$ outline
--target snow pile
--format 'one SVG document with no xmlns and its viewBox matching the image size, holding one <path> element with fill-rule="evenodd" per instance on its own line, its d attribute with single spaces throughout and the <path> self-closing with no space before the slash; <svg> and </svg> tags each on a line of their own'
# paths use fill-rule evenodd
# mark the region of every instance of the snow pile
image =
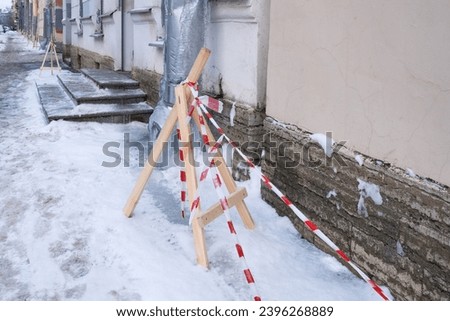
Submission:
<svg viewBox="0 0 450 321">
<path fill-rule="evenodd" d="M 314 133 L 316 134 L 312 134 L 309 136 L 311 140 L 319 144 L 323 149 L 327 157 L 331 157 L 333 152 L 333 146 L 335 142 L 332 138 L 327 136 L 327 135 L 320 133 Z"/>
<path fill-rule="evenodd" d="M 357 207 L 358 213 L 366 217 L 368 216 L 368 213 L 365 204 L 365 199 L 369 197 L 371 198 L 373 202 L 377 205 L 382 205 L 383 201 L 380 192 L 379 186 L 375 184 L 364 181 L 361 179 L 357 179 L 358 183 L 358 188 L 360 195 L 360 196 Z"/>
</svg>

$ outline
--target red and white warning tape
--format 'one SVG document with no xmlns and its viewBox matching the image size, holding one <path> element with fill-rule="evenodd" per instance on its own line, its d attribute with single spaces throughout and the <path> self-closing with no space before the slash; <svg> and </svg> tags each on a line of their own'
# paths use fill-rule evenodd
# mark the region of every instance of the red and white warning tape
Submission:
<svg viewBox="0 0 450 321">
<path fill-rule="evenodd" d="M 230 232 L 234 239 L 236 251 L 242 266 L 244 275 L 247 282 L 252 292 L 252 297 L 254 301 L 261 301 L 261 297 L 259 295 L 256 287 L 254 278 L 246 260 L 243 249 L 230 215 L 228 201 L 222 190 L 222 180 L 220 175 L 215 167 L 213 167 L 214 174 L 212 178 L 215 189 L 225 216 L 227 220 L 227 224 Z"/>
<path fill-rule="evenodd" d="M 180 192 L 181 204 L 181 217 L 185 219 L 185 214 L 186 194 L 186 175 L 185 166 L 183 165 L 185 160 L 184 153 L 181 147 L 181 145 L 179 149 L 180 170 L 181 194 Z M 183 142 L 180 129 L 178 127 L 177 132 L 177 137 L 180 144 Z"/>
<path fill-rule="evenodd" d="M 224 136 L 222 135 L 216 142 L 215 144 L 209 147 L 208 151 L 208 155 L 210 155 L 211 159 L 208 165 L 204 165 L 200 172 L 200 183 L 204 182 L 208 176 L 209 173 L 211 168 L 215 165 L 214 158 L 219 149 L 223 142 Z M 198 187 L 193 197 L 193 201 L 190 207 L 190 215 L 189 224 L 192 224 L 192 221 L 196 214 L 200 204 L 200 198 L 199 191 Z"/>
<path fill-rule="evenodd" d="M 208 118 L 221 135 L 223 135 L 233 148 L 245 161 L 251 169 L 255 171 L 266 186 L 271 190 L 291 209 L 298 218 L 302 220 L 304 224 L 334 251 L 361 276 L 382 299 L 387 301 L 390 300 L 384 293 L 382 289 L 361 270 L 356 263 L 352 262 L 340 248 L 332 241 L 304 214 L 273 184 L 253 163 L 238 147 L 236 143 L 231 140 L 224 132 L 205 107 L 198 99 L 197 102 L 200 102 L 198 107 L 200 110 L 199 114 L 203 111 Z M 194 97 L 198 97 L 198 89 L 196 84 L 188 83 Z"/>
<path fill-rule="evenodd" d="M 201 171 L 200 178 L 200 182 L 205 180 L 211 169 L 214 173 L 212 179 L 217 195 L 218 195 L 220 204 L 224 212 L 229 230 L 235 241 L 235 247 L 240 261 L 242 265 L 245 278 L 252 292 L 252 297 L 254 301 L 261 301 L 261 298 L 257 291 L 254 278 L 246 260 L 243 249 L 239 240 L 230 215 L 228 201 L 222 190 L 222 180 L 214 161 L 214 157 L 210 154 L 217 152 L 221 145 L 225 135 L 221 135 L 218 141 L 208 149 L 210 160 L 209 164 L 205 169 Z M 202 111 L 200 106 L 203 105 L 201 101 L 198 97 L 198 90 L 193 90 L 194 101 L 192 103 L 196 105 L 198 114 L 203 143 L 208 147 L 210 143 L 205 124 Z M 194 217 L 199 204 L 199 198 L 195 197 L 191 209 L 191 218 Z"/>
</svg>

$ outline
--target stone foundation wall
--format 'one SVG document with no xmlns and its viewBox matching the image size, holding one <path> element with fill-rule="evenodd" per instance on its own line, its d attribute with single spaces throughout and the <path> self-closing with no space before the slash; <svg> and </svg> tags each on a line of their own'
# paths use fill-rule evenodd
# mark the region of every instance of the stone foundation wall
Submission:
<svg viewBox="0 0 450 321">
<path fill-rule="evenodd" d="M 70 58 L 72 67 L 76 69 L 86 68 L 90 68 L 105 69 L 114 70 L 114 60 L 112 57 L 101 55 L 97 53 L 74 46 L 70 46 Z"/>
<path fill-rule="evenodd" d="M 150 105 L 154 106 L 158 103 L 159 99 L 160 84 L 162 75 L 153 71 L 141 69 L 134 67 L 132 71 L 132 76 L 135 80 L 139 81 L 141 89 L 147 94 L 147 99 Z"/>
<path fill-rule="evenodd" d="M 220 100 L 224 103 L 224 108 L 222 113 L 218 113 L 210 111 L 214 118 L 230 138 L 240 146 L 241 150 L 257 164 L 261 162 L 262 142 L 264 134 L 264 130 L 263 123 L 266 116 L 264 111 L 248 105 L 236 103 L 234 107 L 235 111 L 235 116 L 233 120 L 233 127 L 231 124 L 230 114 L 233 107 L 233 101 L 221 98 Z M 232 167 L 233 169 L 233 175 L 236 180 L 244 180 L 248 178 L 248 167 L 241 157 L 235 153 L 233 159 Z M 217 138 L 220 136 L 215 130 L 213 126 L 209 126 Z"/>
<path fill-rule="evenodd" d="M 67 44 L 63 44 L 62 51 L 62 55 L 63 61 L 68 62 L 70 62 L 71 56 L 71 48 L 72 46 Z"/>
<path fill-rule="evenodd" d="M 406 175 L 405 171 L 365 156 L 361 167 L 355 159 L 355 153 L 344 147 L 336 147 L 331 158 L 325 156 L 323 149 L 309 138 L 309 134 L 296 127 L 278 122 L 269 117 L 264 120 L 264 143 L 265 153 L 262 169 L 279 188 L 345 252 L 355 262 L 369 275 L 382 285 L 387 285 L 397 300 L 450 300 L 450 195 L 448 187 L 439 185 L 427 179 Z M 262 191 L 263 198 L 277 209 L 281 215 L 285 215 L 290 218 L 302 236 L 324 250 L 330 252 L 324 243 L 305 227 L 301 221 L 273 193 L 263 186 Z M 378 186 L 382 201 L 381 205 L 375 196 L 375 201 L 362 190 L 358 179 Z M 279 147 L 282 142 L 285 148 Z"/>
</svg>

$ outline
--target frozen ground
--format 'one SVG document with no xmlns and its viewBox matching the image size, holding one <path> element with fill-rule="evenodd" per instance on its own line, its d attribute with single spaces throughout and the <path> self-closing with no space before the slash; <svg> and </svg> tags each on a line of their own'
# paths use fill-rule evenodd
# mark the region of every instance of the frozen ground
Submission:
<svg viewBox="0 0 450 321">
<path fill-rule="evenodd" d="M 196 265 L 192 234 L 187 221 L 180 218 L 178 168 L 154 172 L 131 220 L 124 217 L 122 209 L 140 171 L 137 150 L 133 149 L 129 166 L 106 167 L 101 164 L 112 160 L 103 153 L 103 146 L 109 142 L 119 142 L 121 147 L 113 150 L 123 155 L 124 133 L 129 133 L 131 140 L 145 144 L 147 137 L 146 124 L 134 123 L 126 125 L 69 122 L 59 121 L 47 124 L 38 103 L 34 81 L 56 81 L 45 71 L 40 78 L 38 70 L 43 55 L 30 48 L 20 35 L 12 32 L 0 35 L 0 151 L 0 300 L 250 300 L 250 292 L 245 282 L 226 223 L 223 217 L 205 228 L 211 268 L 207 271 Z M 255 178 L 242 184 L 250 191 L 247 202 L 256 224 L 256 230 L 246 231 L 233 211 L 236 228 L 263 300 L 379 300 L 378 295 L 334 258 L 323 253 L 301 238 L 287 218 L 279 217 L 273 209 L 262 201 L 259 195 L 259 181 Z M 214 190 L 207 186 L 203 188 L 207 198 L 214 199 Z"/>
</svg>

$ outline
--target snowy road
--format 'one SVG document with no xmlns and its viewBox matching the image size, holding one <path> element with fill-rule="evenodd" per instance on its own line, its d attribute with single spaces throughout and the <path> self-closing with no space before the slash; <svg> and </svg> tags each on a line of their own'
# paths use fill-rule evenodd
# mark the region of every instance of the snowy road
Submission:
<svg viewBox="0 0 450 321">
<path fill-rule="evenodd" d="M 34 81 L 56 82 L 46 71 L 40 78 L 38 70 L 44 54 L 34 49 L 17 33 L 9 32 L 0 36 L 0 300 L 250 300 L 250 291 L 246 284 L 224 219 L 219 219 L 205 229 L 211 268 L 207 271 L 196 265 L 192 236 L 188 223 L 179 217 L 179 201 L 178 168 L 154 172 L 132 219 L 127 219 L 122 213 L 122 209 L 140 171 L 136 149 L 132 154 L 130 166 L 104 167 L 101 163 L 112 160 L 103 154 L 103 146 L 109 142 L 118 142 L 123 146 L 124 133 L 129 133 L 132 141 L 146 143 L 147 133 L 145 124 L 135 123 L 124 125 L 89 123 L 58 122 L 46 123 L 36 96 Z M 335 259 L 322 253 L 300 237 L 287 218 L 282 218 L 259 198 L 259 181 L 255 178 L 243 184 L 249 191 L 248 204 L 257 226 L 253 232 L 245 230 L 234 212 L 235 225 L 263 300 L 379 300 L 378 296 L 362 281 L 353 275 Z M 213 189 L 206 187 L 204 191 L 213 200 Z M 123 155 L 123 147 L 117 151 Z"/>
</svg>

